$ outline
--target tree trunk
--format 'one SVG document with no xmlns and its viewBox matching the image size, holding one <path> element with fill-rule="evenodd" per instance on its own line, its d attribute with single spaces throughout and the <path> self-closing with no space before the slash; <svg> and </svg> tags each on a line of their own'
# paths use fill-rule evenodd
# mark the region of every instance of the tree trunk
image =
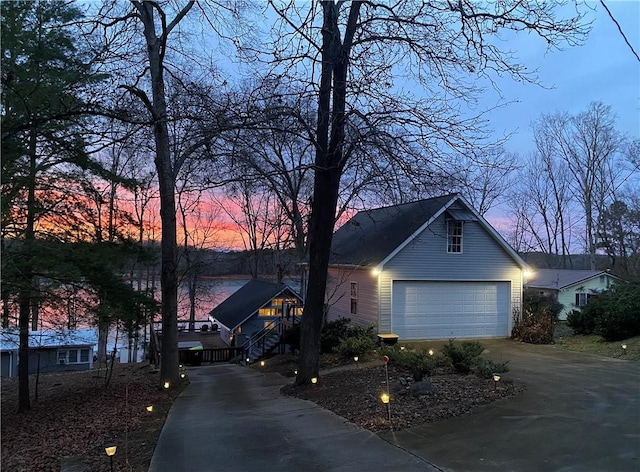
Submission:
<svg viewBox="0 0 640 472">
<path fill-rule="evenodd" d="M 321 333 L 324 317 L 325 296 L 327 281 L 328 269 L 340 180 L 340 175 L 337 169 L 327 169 L 316 172 L 314 188 L 314 198 L 311 215 L 309 234 L 309 251 L 310 255 L 308 284 L 306 293 L 304 313 L 301 323 L 301 335 L 300 356 L 296 384 L 310 383 L 312 378 L 318 377 L 320 350 Z"/>
<path fill-rule="evenodd" d="M 29 144 L 29 156 L 30 160 L 25 235 L 21 265 L 21 286 L 19 296 L 19 363 L 18 374 L 19 380 L 18 397 L 18 412 L 25 412 L 31 408 L 29 386 L 29 324 L 32 304 L 34 280 L 31 254 L 35 237 L 35 194 L 37 147 L 36 134 L 33 128 L 30 133 Z"/>
<path fill-rule="evenodd" d="M 160 37 L 156 35 L 154 11 L 160 7 L 152 2 L 133 2 L 140 15 L 140 19 L 144 27 L 144 34 L 147 46 L 152 94 L 151 103 L 147 105 L 152 116 L 156 156 L 155 161 L 158 177 L 160 198 L 161 232 L 161 268 L 162 324 L 163 328 L 161 348 L 160 377 L 161 384 L 168 384 L 172 387 L 179 384 L 179 356 L 177 342 L 177 292 L 178 288 L 177 265 L 177 226 L 175 192 L 175 170 L 172 164 L 167 119 L 167 108 L 163 75 L 164 69 L 163 63 L 167 36 L 173 28 L 195 3 L 191 0 L 168 26 L 163 20 Z"/>
<path fill-rule="evenodd" d="M 296 384 L 310 383 L 312 378 L 318 376 L 319 367 L 321 334 L 324 317 L 325 297 L 332 240 L 336 214 L 340 180 L 345 164 L 343 145 L 345 132 L 346 84 L 350 51 L 359 13 L 361 2 L 355 1 L 351 3 L 343 40 L 341 39 L 338 18 L 341 4 L 327 1 L 322 3 L 323 10 L 322 47 L 322 65 L 319 90 L 317 136 L 314 182 L 314 191 L 309 228 L 309 277 L 304 312 L 301 325 L 301 352 Z"/>
</svg>

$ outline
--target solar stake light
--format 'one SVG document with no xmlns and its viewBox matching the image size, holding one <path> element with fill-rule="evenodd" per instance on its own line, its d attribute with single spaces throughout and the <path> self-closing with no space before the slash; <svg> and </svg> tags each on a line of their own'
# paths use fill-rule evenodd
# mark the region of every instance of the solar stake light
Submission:
<svg viewBox="0 0 640 472">
<path fill-rule="evenodd" d="M 359 358 L 360 357 L 356 355 L 356 356 L 353 357 L 354 361 L 357 362 L 358 362 Z"/>
<path fill-rule="evenodd" d="M 105 452 L 110 459 L 110 468 L 111 472 L 113 472 L 113 457 L 116 453 L 117 449 L 116 445 L 111 444 L 107 446 L 105 446 Z"/>
<path fill-rule="evenodd" d="M 250 359 L 248 356 L 246 359 L 246 363 L 249 364 L 250 363 Z"/>
<path fill-rule="evenodd" d="M 493 374 L 494 386 L 494 390 L 497 390 L 497 385 L 500 380 L 501 376 L 495 373 Z"/>
<path fill-rule="evenodd" d="M 263 360 L 261 361 L 260 362 L 260 366 L 263 367 L 265 366 L 265 361 Z"/>
<path fill-rule="evenodd" d="M 164 382 L 163 386 L 165 389 L 169 389 L 170 388 L 170 384 L 167 380 L 167 382 Z"/>
<path fill-rule="evenodd" d="M 153 412 L 153 405 L 150 405 L 146 407 L 146 411 L 150 413 Z"/>
<path fill-rule="evenodd" d="M 318 382 L 318 378 L 316 377 L 315 377 L 311 378 L 311 380 L 312 384 L 316 384 Z"/>
<path fill-rule="evenodd" d="M 401 346 L 400 349 L 402 351 L 406 350 L 405 349 L 405 346 Z"/>
<path fill-rule="evenodd" d="M 185 377 L 186 379 L 186 375 L 185 373 L 181 373 L 180 376 L 180 378 L 184 379 Z"/>
<path fill-rule="evenodd" d="M 627 355 L 626 354 L 627 345 L 626 344 L 622 344 L 623 355 Z"/>
<path fill-rule="evenodd" d="M 390 398 L 389 394 L 385 393 L 382 393 L 380 399 L 381 397 L 381 400 L 385 405 L 389 403 L 390 399 Z"/>
<path fill-rule="evenodd" d="M 294 369 L 294 375 L 297 375 L 298 374 L 298 370 L 296 369 Z"/>
<path fill-rule="evenodd" d="M 428 352 L 429 355 L 432 356 L 434 355 L 434 351 L 433 349 L 429 349 Z"/>
</svg>

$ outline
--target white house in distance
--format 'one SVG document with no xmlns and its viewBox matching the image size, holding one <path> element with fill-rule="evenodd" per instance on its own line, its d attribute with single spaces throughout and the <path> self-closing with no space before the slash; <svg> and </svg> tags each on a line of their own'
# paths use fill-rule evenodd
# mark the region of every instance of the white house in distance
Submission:
<svg viewBox="0 0 640 472">
<path fill-rule="evenodd" d="M 525 282 L 525 288 L 528 292 L 553 299 L 564 306 L 559 315 L 559 320 L 566 320 L 569 313 L 574 310 L 586 305 L 589 299 L 609 289 L 619 278 L 607 271 L 589 270 L 547 269 L 535 269 Z"/>
<path fill-rule="evenodd" d="M 55 330 L 33 331 L 29 332 L 29 374 L 36 373 L 38 369 L 42 373 L 92 370 L 94 347 L 97 343 L 97 333 L 95 329 L 80 329 L 78 330 Z M 14 377 L 18 375 L 19 330 L 15 329 L 0 329 L 0 347 L 1 367 L 0 371 L 2 377 Z"/>
<path fill-rule="evenodd" d="M 479 215 L 460 194 L 452 194 L 409 203 L 359 212 L 334 234 L 327 292 L 328 319 L 349 318 L 355 323 L 363 325 L 376 324 L 379 334 L 395 334 L 402 340 L 499 337 L 508 337 L 511 332 L 514 313 L 521 313 L 522 304 L 523 272 L 529 268 L 518 254 L 483 217 Z"/>
</svg>

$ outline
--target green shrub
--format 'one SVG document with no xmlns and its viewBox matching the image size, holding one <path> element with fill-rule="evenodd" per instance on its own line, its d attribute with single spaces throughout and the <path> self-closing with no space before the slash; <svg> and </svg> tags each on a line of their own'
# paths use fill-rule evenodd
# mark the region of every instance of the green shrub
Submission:
<svg viewBox="0 0 640 472">
<path fill-rule="evenodd" d="M 640 334 L 640 284 L 626 283 L 619 282 L 609 290 L 589 299 L 588 304 L 579 311 L 576 310 L 570 314 L 567 320 L 568 325 L 578 334 L 589 334 L 593 332 L 601 336 L 607 341 L 611 342 L 629 338 Z"/>
<path fill-rule="evenodd" d="M 440 355 L 433 356 L 428 354 L 428 350 L 418 351 L 407 349 L 403 350 L 397 345 L 391 346 L 383 346 L 380 351 L 380 355 L 387 355 L 392 363 L 397 366 L 411 371 L 414 380 L 418 381 L 422 380 L 425 376 L 431 376 L 436 368 L 441 368 L 448 364 L 448 359 Z"/>
<path fill-rule="evenodd" d="M 587 315 L 591 314 L 595 319 L 595 333 L 600 335 L 607 341 L 617 341 L 640 335 L 640 284 L 624 283 L 618 283 L 608 291 L 591 300 L 582 310 Z"/>
<path fill-rule="evenodd" d="M 501 363 L 496 363 L 490 360 L 479 359 L 477 364 L 473 370 L 476 375 L 482 378 L 488 379 L 492 377 L 494 373 L 504 373 L 510 371 L 507 365 L 508 361 Z"/>
<path fill-rule="evenodd" d="M 449 340 L 449 343 L 442 348 L 442 354 L 449 358 L 455 370 L 460 373 L 468 373 L 472 371 L 475 366 L 479 363 L 479 356 L 484 351 L 484 347 L 477 341 L 466 341 L 456 344 L 453 340 Z"/>
<path fill-rule="evenodd" d="M 375 348 L 376 342 L 374 337 L 363 335 L 359 335 L 355 336 L 352 336 L 342 340 L 335 350 L 343 357 L 348 358 L 355 356 L 361 356 L 366 353 L 371 351 Z"/>
<path fill-rule="evenodd" d="M 321 353 L 331 353 L 338 347 L 342 339 L 346 339 L 348 336 L 350 319 L 346 318 L 339 318 L 337 320 L 325 323 L 322 329 L 321 340 Z"/>
<path fill-rule="evenodd" d="M 575 334 L 581 334 L 586 335 L 591 334 L 594 332 L 596 325 L 596 318 L 594 313 L 589 310 L 572 310 L 567 316 L 567 325 L 572 329 Z"/>
</svg>

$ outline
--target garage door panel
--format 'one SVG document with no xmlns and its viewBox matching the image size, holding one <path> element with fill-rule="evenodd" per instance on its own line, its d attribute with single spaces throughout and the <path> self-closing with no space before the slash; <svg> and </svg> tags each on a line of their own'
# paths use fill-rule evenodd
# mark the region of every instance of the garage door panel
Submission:
<svg viewBox="0 0 640 472">
<path fill-rule="evenodd" d="M 486 337 L 507 335 L 510 304 L 510 282 L 440 282 L 418 281 L 394 281 L 392 292 L 392 330 L 403 339 L 443 339 L 459 337 Z"/>
</svg>

